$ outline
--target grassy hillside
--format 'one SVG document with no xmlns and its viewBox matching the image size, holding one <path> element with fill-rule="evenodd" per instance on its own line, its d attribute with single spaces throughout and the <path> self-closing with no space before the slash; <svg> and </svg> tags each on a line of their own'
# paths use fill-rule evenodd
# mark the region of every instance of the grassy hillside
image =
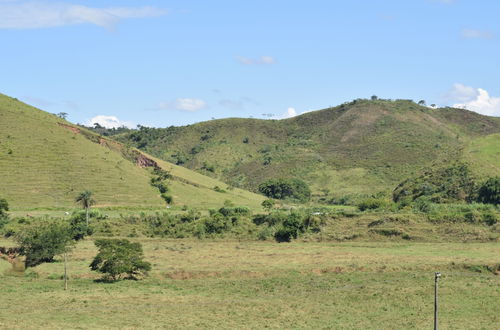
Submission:
<svg viewBox="0 0 500 330">
<path fill-rule="evenodd" d="M 393 101 L 381 100 L 358 100 L 336 107 L 308 113 L 286 120 L 229 119 L 217 120 L 181 127 L 171 127 L 163 129 L 143 128 L 138 131 L 122 134 L 117 138 L 159 157 L 224 181 L 236 186 L 254 190 L 263 180 L 275 177 L 297 177 L 306 180 L 317 194 L 330 194 L 369 193 L 392 190 L 401 180 L 417 173 L 423 168 L 443 162 L 465 158 L 474 163 L 479 173 L 499 173 L 497 169 L 491 167 L 491 152 L 484 152 L 469 156 L 475 144 L 489 144 L 483 148 L 500 149 L 498 140 L 487 136 L 500 132 L 500 118 L 487 117 L 466 110 L 445 108 L 441 109 L 431 109 L 406 100 Z"/>
<path fill-rule="evenodd" d="M 123 148 L 120 144 L 103 138 L 82 128 L 78 128 L 51 114 L 36 109 L 16 100 L 0 94 L 0 196 L 7 199 L 13 209 L 54 208 L 64 208 L 75 207 L 74 197 L 84 189 L 92 190 L 99 206 L 149 208 L 164 208 L 166 203 L 160 198 L 158 190 L 150 185 L 151 171 L 140 167 L 134 162 L 140 153 Z M 263 197 L 245 191 L 235 190 L 222 193 L 212 190 L 216 185 L 225 190 L 226 186 L 220 182 L 166 162 L 157 162 L 161 167 L 172 172 L 173 177 L 170 183 L 170 192 L 173 196 L 175 205 L 206 206 L 221 206 L 226 199 L 238 204 L 258 207 Z"/>
</svg>

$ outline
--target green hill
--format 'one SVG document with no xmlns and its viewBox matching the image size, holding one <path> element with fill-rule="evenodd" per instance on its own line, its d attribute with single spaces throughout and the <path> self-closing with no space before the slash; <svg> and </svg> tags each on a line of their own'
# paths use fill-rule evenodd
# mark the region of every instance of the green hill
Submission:
<svg viewBox="0 0 500 330">
<path fill-rule="evenodd" d="M 307 181 L 317 195 L 326 194 L 372 193 L 392 190 L 401 180 L 414 175 L 426 167 L 454 160 L 466 160 L 472 163 L 478 174 L 499 174 L 498 164 L 499 138 L 495 133 L 500 133 L 500 118 L 483 116 L 466 110 L 448 108 L 432 109 L 407 100 L 390 101 L 386 100 L 357 100 L 337 107 L 307 113 L 290 119 L 280 120 L 241 119 L 235 118 L 210 121 L 192 125 L 159 129 L 143 127 L 139 130 L 118 135 L 117 139 L 131 144 L 158 157 L 222 180 L 235 186 L 253 190 L 264 180 L 277 177 L 296 177 Z"/>
<path fill-rule="evenodd" d="M 172 176 L 169 182 L 169 193 L 174 197 L 174 205 L 184 205 L 204 207 L 220 207 L 227 199 L 236 204 L 259 208 L 263 197 L 243 190 L 236 189 L 229 191 L 226 185 L 221 182 L 167 162 L 153 159 L 149 156 L 76 126 L 56 116 L 34 108 L 7 96 L 0 94 L 0 196 L 7 199 L 12 209 L 57 208 L 75 207 L 74 198 L 77 194 L 85 189 L 92 190 L 100 207 L 164 208 L 165 204 L 157 188 L 150 185 L 152 175 L 151 166 L 154 165 L 170 172 Z M 213 189 L 217 186 L 221 189 L 226 192 L 218 192 Z"/>
</svg>

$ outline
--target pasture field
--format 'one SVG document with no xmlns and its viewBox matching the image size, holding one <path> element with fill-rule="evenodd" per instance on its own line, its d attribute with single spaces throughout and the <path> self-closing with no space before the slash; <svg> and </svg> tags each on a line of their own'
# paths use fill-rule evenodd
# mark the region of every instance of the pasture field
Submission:
<svg viewBox="0 0 500 330">
<path fill-rule="evenodd" d="M 11 274 L 9 263 L 0 259 L 0 329 L 123 328 L 167 328 L 171 329 L 204 328 L 231 329 L 237 328 L 260 329 L 264 328 L 281 329 L 431 329 L 433 320 L 433 297 L 434 271 L 440 271 L 443 275 L 440 284 L 440 329 L 497 329 L 500 322 L 500 269 L 500 244 L 494 242 L 484 243 L 350 242 L 339 243 L 297 241 L 290 243 L 261 242 L 255 241 L 175 240 L 139 238 L 144 247 L 146 259 L 154 265 L 147 278 L 139 281 L 126 280 L 113 283 L 94 282 L 101 276 L 91 272 L 88 266 L 97 250 L 90 238 L 79 243 L 69 257 L 69 291 L 63 291 L 63 262 L 43 264 L 20 275 Z M 3 239 L 0 246 L 12 245 L 12 241 Z"/>
</svg>

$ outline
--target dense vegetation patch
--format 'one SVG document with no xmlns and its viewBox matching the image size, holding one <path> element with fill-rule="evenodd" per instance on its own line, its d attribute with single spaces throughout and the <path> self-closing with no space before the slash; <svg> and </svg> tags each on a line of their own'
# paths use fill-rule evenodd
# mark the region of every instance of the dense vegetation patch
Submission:
<svg viewBox="0 0 500 330">
<path fill-rule="evenodd" d="M 468 165 L 461 163 L 457 163 L 450 166 L 428 170 L 419 176 L 405 180 L 397 186 L 393 193 L 393 200 L 396 202 L 413 202 L 419 198 L 424 197 L 435 203 L 464 202 L 470 202 L 476 199 L 476 182 Z"/>
<path fill-rule="evenodd" d="M 304 202 L 309 201 L 311 196 L 311 192 L 307 184 L 303 181 L 299 179 L 285 179 L 282 178 L 278 179 L 271 179 L 264 182 L 260 184 L 258 188 L 261 193 L 270 198 L 281 199 L 295 199 L 299 201 Z"/>
</svg>

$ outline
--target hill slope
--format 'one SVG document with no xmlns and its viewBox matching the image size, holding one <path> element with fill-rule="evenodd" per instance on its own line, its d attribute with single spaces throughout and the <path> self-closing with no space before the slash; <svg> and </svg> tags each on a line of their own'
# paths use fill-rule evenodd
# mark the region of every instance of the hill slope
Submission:
<svg viewBox="0 0 500 330">
<path fill-rule="evenodd" d="M 103 138 L 84 129 L 79 128 L 57 117 L 0 94 L 0 196 L 7 199 L 12 208 L 18 209 L 75 207 L 74 197 L 86 188 L 92 190 L 100 206 L 131 207 L 143 208 L 152 207 L 165 207 L 165 203 L 161 198 L 158 190 L 150 185 L 151 169 L 143 168 L 155 162 L 152 158 L 137 151 L 127 149 L 118 143 Z M 214 207 L 221 206 L 226 199 L 238 204 L 258 207 L 263 197 L 238 189 L 224 193 L 214 191 L 213 187 L 218 186 L 223 189 L 228 187 L 221 182 L 163 161 L 157 161 L 155 165 L 171 172 L 172 176 L 169 186 L 176 205 L 187 204 L 191 206 Z"/>
<path fill-rule="evenodd" d="M 486 157 L 468 156 L 475 142 L 485 138 L 490 149 L 498 146 L 498 141 L 487 137 L 500 131 L 500 118 L 488 117 L 464 110 L 447 108 L 431 109 L 406 100 L 391 101 L 381 100 L 374 101 L 358 100 L 337 107 L 308 113 L 287 120 L 227 119 L 210 121 L 182 127 L 171 127 L 163 129 L 143 128 L 138 131 L 125 133 L 117 137 L 161 158 L 218 178 L 239 187 L 255 190 L 259 183 L 273 177 L 298 177 L 308 182 L 317 194 L 327 193 L 344 194 L 357 192 L 368 193 L 393 189 L 398 182 L 433 164 L 465 158 L 477 164 L 478 173 L 483 173 L 483 168 L 490 168 L 488 173 L 497 172 L 498 168 L 491 168 L 491 161 Z"/>
</svg>

